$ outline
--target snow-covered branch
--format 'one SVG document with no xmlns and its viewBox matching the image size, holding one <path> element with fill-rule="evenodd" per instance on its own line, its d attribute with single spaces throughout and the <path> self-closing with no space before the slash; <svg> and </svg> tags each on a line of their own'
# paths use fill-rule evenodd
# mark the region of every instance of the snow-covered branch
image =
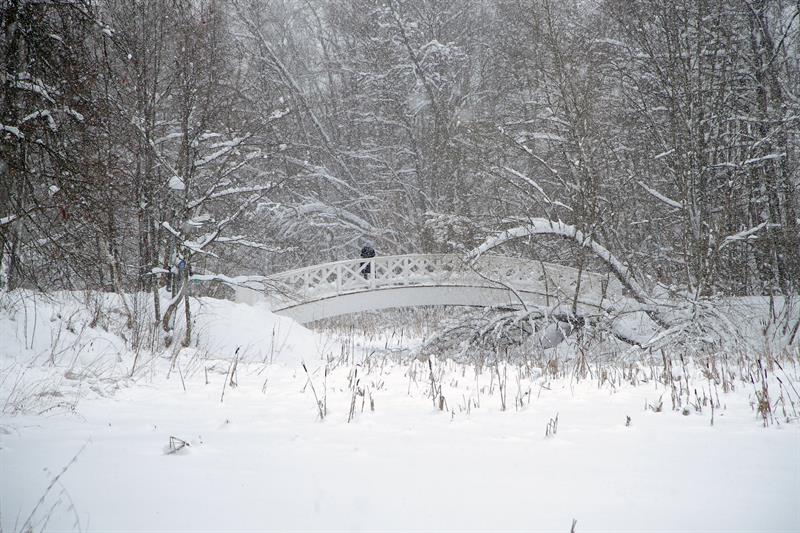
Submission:
<svg viewBox="0 0 800 533">
<path fill-rule="evenodd" d="M 17 214 L 13 214 L 0 218 L 0 226 L 3 226 L 9 224 L 13 222 L 19 218 Z"/>
<path fill-rule="evenodd" d="M 168 232 L 177 238 L 182 238 L 181 234 L 168 223 L 170 222 L 164 221 L 160 225 L 165 228 Z"/>
<path fill-rule="evenodd" d="M 291 208 L 298 217 L 302 217 L 310 215 L 320 215 L 332 217 L 344 223 L 365 234 L 374 234 L 378 233 L 372 225 L 362 218 L 347 210 L 340 208 L 328 205 L 322 202 L 318 201 Z"/>
<path fill-rule="evenodd" d="M 772 224 L 764 222 L 756 226 L 729 236 L 725 237 L 719 247 L 721 249 L 734 242 L 754 240 L 758 238 L 756 234 L 763 229 L 771 229 L 781 227 L 781 224 Z"/>
<path fill-rule="evenodd" d="M 48 127 L 53 131 L 57 131 L 57 127 L 55 122 L 50 111 L 48 110 L 39 110 L 29 114 L 21 119 L 21 123 L 25 123 L 29 121 L 33 120 L 37 118 L 45 118 L 48 123 Z"/>
<path fill-rule="evenodd" d="M 505 230 L 489 238 L 482 244 L 468 253 L 466 259 L 473 262 L 487 252 L 507 242 L 535 235 L 551 235 L 558 236 L 575 241 L 578 245 L 589 248 L 596 256 L 605 262 L 619 279 L 633 294 L 641 303 L 650 300 L 649 296 L 633 277 L 626 266 L 607 249 L 573 226 L 560 221 L 555 221 L 543 218 L 534 218 L 524 225 Z"/>
<path fill-rule="evenodd" d="M 312 164 L 306 161 L 291 157 L 286 157 L 287 161 L 302 167 L 311 172 L 311 176 L 319 177 L 328 181 L 337 186 L 340 186 L 352 193 L 360 194 L 362 192 L 330 173 L 326 167 Z"/>
<path fill-rule="evenodd" d="M 249 240 L 242 236 L 233 236 L 229 237 L 218 237 L 216 242 L 242 246 L 273 253 L 286 251 L 284 249 Z"/>
<path fill-rule="evenodd" d="M 34 78 L 27 73 L 22 72 L 15 76 L 11 74 L 7 74 L 7 79 L 10 86 L 16 89 L 30 91 L 40 96 L 49 102 L 54 104 L 55 102 L 50 93 L 58 95 L 60 93 L 53 88 L 47 86 L 40 78 Z"/>
<path fill-rule="evenodd" d="M 195 167 L 199 167 L 211 163 L 219 158 L 232 152 L 242 144 L 248 137 L 238 137 L 228 141 L 214 144 L 210 148 L 219 148 L 217 151 L 207 155 L 195 161 Z"/>
<path fill-rule="evenodd" d="M 231 277 L 220 274 L 192 274 L 189 279 L 193 281 L 219 281 L 230 285 L 239 286 L 248 286 L 248 284 L 264 282 L 267 278 L 264 276 L 257 276 L 253 275 L 249 276 L 244 276 L 246 275 Z"/>
<path fill-rule="evenodd" d="M 656 190 L 647 186 L 641 180 L 636 182 L 646 191 L 654 197 L 669 206 L 678 209 L 683 209 L 684 205 L 680 202 L 674 200 L 662 194 Z"/>
<path fill-rule="evenodd" d="M 253 194 L 244 201 L 234 213 L 217 223 L 217 227 L 212 231 L 204 235 L 193 241 L 187 240 L 182 243 L 188 249 L 195 253 L 211 253 L 204 250 L 207 246 L 215 242 L 219 239 L 224 228 L 239 217 L 245 210 L 262 196 L 260 194 Z"/>
<path fill-rule="evenodd" d="M 24 140 L 25 136 L 17 127 L 9 125 L 1 124 L 0 122 L 0 132 L 5 132 L 15 136 L 20 140 Z"/>
<path fill-rule="evenodd" d="M 213 187 L 201 197 L 191 201 L 187 205 L 187 209 L 193 209 L 199 206 L 208 200 L 217 199 L 233 195 L 256 192 L 262 192 L 267 191 L 275 187 L 275 183 L 268 183 L 263 185 L 244 187 L 235 187 L 217 191 Z"/>
<path fill-rule="evenodd" d="M 774 153 L 759 157 L 750 159 L 744 161 L 744 165 L 751 165 L 767 161 L 785 158 L 787 154 L 784 152 L 782 153 Z"/>
<path fill-rule="evenodd" d="M 550 200 L 550 198 L 543 189 L 536 181 L 524 174 L 508 166 L 503 166 L 502 169 L 518 178 L 538 191 L 547 204 L 564 208 L 572 212 L 572 208 L 559 201 Z"/>
<path fill-rule="evenodd" d="M 534 159 L 546 168 L 549 172 L 555 176 L 559 175 L 558 174 L 558 170 L 554 168 L 543 159 L 537 155 L 526 145 L 522 142 L 508 134 L 502 127 L 498 127 L 498 131 L 512 142 L 516 146 L 525 152 L 526 154 Z"/>
</svg>

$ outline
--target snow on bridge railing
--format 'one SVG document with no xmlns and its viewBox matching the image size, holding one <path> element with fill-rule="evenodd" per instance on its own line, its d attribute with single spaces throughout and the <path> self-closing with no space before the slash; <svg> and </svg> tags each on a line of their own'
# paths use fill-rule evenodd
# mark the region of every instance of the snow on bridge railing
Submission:
<svg viewBox="0 0 800 533">
<path fill-rule="evenodd" d="M 548 295 L 561 300 L 573 297 L 577 288 L 581 299 L 598 300 L 621 296 L 622 288 L 616 279 L 608 275 L 583 270 L 578 284 L 579 270 L 561 265 L 505 256 L 485 255 L 473 263 L 466 263 L 461 256 L 450 254 L 413 254 L 353 259 L 305 267 L 268 276 L 265 281 L 276 309 L 335 296 L 390 288 L 436 286 L 509 287 L 516 291 L 530 291 Z"/>
</svg>

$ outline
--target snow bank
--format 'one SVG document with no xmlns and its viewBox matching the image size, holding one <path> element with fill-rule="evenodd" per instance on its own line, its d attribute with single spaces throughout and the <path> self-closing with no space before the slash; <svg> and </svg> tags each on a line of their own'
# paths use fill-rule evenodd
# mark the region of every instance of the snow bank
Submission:
<svg viewBox="0 0 800 533">
<path fill-rule="evenodd" d="M 57 366 L 86 366 L 100 363 L 131 363 L 133 355 L 131 345 L 134 333 L 127 325 L 125 306 L 118 295 L 111 293 L 96 293 L 60 292 L 47 295 L 29 291 L 15 291 L 4 295 L 0 308 L 0 361 L 14 361 L 35 364 L 48 363 Z M 238 347 L 240 359 L 280 363 L 299 366 L 301 360 L 321 359 L 322 342 L 319 335 L 299 325 L 291 319 L 273 314 L 264 302 L 256 302 L 252 305 L 205 297 L 191 299 L 193 330 L 192 346 L 211 359 L 232 359 Z M 146 294 L 126 295 L 126 305 L 147 328 L 153 323 L 151 296 Z M 182 307 L 176 315 L 175 338 L 181 338 L 184 327 Z M 156 344 L 157 352 L 162 348 Z"/>
<path fill-rule="evenodd" d="M 107 396 L 113 394 L 129 376 L 132 359 L 126 338 L 112 330 L 119 317 L 104 302 L 105 298 L 73 293 L 57 293 L 47 296 L 31 291 L 15 291 L 0 294 L 0 414 L 32 413 L 45 414 L 75 411 L 78 401 L 87 397 Z"/>
<path fill-rule="evenodd" d="M 194 309 L 195 317 L 193 345 L 205 352 L 212 358 L 231 359 L 239 348 L 239 359 L 257 362 L 269 362 L 299 367 L 301 362 L 322 359 L 325 343 L 319 335 L 300 325 L 292 319 L 273 314 L 265 302 L 257 302 L 251 305 L 210 298 L 199 298 Z"/>
<path fill-rule="evenodd" d="M 46 295 L 33 291 L 19 290 L 0 294 L 0 412 L 10 414 L 74 411 L 79 400 L 91 397 L 112 395 L 121 387 L 142 377 L 142 373 L 166 373 L 172 361 L 192 360 L 194 364 L 217 360 L 239 360 L 301 368 L 301 360 L 310 363 L 322 360 L 326 348 L 331 348 L 319 336 L 288 318 L 274 315 L 263 302 L 250 305 L 204 297 L 191 299 L 193 334 L 191 346 L 183 348 L 176 342 L 165 348 L 160 327 L 155 327 L 151 296 L 147 294 L 126 294 L 124 302 L 118 294 L 95 292 L 58 292 Z M 182 339 L 185 325 L 182 307 L 176 315 L 174 339 Z M 131 323 L 127 309 L 135 318 Z M 166 303 L 166 292 L 161 306 Z"/>
<path fill-rule="evenodd" d="M 46 295 L 37 292 L 20 290 L 0 295 L 0 362 L 24 362 L 31 365 L 48 363 L 69 368 L 97 365 L 114 367 L 128 350 L 124 336 L 113 332 L 122 315 L 113 295 L 60 292 Z"/>
</svg>

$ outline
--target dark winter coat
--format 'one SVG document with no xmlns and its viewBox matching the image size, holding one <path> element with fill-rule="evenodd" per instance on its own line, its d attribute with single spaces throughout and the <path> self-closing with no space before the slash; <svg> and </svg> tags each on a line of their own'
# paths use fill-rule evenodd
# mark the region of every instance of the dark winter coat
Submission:
<svg viewBox="0 0 800 533">
<path fill-rule="evenodd" d="M 371 245 L 367 244 L 361 248 L 361 257 L 367 259 L 375 257 L 376 253 L 374 249 Z M 371 271 L 371 266 L 369 262 L 365 262 L 360 264 L 360 272 L 364 278 L 368 278 Z"/>
</svg>

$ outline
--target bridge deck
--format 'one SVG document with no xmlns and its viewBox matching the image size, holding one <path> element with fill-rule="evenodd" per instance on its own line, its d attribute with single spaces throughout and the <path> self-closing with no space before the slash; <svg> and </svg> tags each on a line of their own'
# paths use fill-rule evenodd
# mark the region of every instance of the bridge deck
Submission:
<svg viewBox="0 0 800 533">
<path fill-rule="evenodd" d="M 582 309 L 599 307 L 603 301 L 619 299 L 622 295 L 622 285 L 612 276 L 586 271 L 579 274 L 577 269 L 555 264 L 502 256 L 486 255 L 473 264 L 464 262 L 460 256 L 449 254 L 415 254 L 348 260 L 297 269 L 269 276 L 267 280 L 273 310 L 277 313 L 292 316 L 302 322 L 364 310 L 417 305 L 472 305 L 479 306 L 521 303 L 544 306 L 552 306 L 571 303 L 577 291 L 579 305 Z"/>
</svg>

